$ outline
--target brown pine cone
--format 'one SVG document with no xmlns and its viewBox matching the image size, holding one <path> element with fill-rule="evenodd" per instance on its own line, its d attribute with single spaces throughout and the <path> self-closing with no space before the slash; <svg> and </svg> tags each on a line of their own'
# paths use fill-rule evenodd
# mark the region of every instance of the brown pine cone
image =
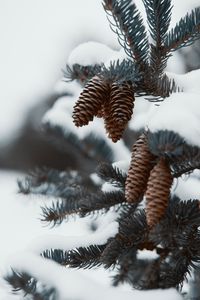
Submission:
<svg viewBox="0 0 200 300">
<path fill-rule="evenodd" d="M 156 157 L 150 152 L 148 147 L 147 138 L 145 134 L 142 134 L 133 146 L 131 161 L 125 185 L 125 196 L 128 202 L 133 203 L 143 200 L 141 198 L 146 190 L 148 178 L 149 178 L 150 172 L 153 167 L 154 166 Z"/>
<path fill-rule="evenodd" d="M 85 87 L 81 93 L 78 100 L 75 105 L 74 108 L 72 118 L 73 116 L 73 121 L 77 127 L 81 126 L 86 125 L 91 121 L 92 121 L 94 116 L 96 116 L 99 112 L 101 108 L 102 104 L 106 102 L 109 96 L 109 85 L 97 76 L 94 76 L 86 85 Z"/>
<path fill-rule="evenodd" d="M 173 181 L 173 178 L 171 174 L 170 168 L 168 164 L 165 159 L 161 158 L 159 161 L 151 171 L 147 186 L 146 195 L 146 208 L 147 224 L 151 227 L 152 227 L 158 223 L 165 213 L 168 203 L 170 193 L 170 189 Z"/>
<path fill-rule="evenodd" d="M 125 129 L 126 125 L 120 124 L 116 124 L 118 123 L 114 122 L 110 111 L 110 101 L 103 106 L 102 116 L 103 114 L 104 121 L 104 125 L 109 138 L 115 143 L 116 142 L 121 138 Z"/>
<path fill-rule="evenodd" d="M 125 82 L 121 84 L 119 84 L 115 82 L 111 85 L 110 100 L 110 114 L 111 112 L 113 122 L 118 126 L 122 125 L 125 126 L 131 118 L 133 111 L 135 98 L 134 97 L 134 93 L 132 84 L 128 82 Z"/>
</svg>

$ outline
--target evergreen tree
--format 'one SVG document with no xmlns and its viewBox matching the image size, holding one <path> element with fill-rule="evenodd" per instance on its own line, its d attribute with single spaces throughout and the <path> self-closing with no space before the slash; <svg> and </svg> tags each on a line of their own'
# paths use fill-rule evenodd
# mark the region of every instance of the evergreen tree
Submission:
<svg viewBox="0 0 200 300">
<path fill-rule="evenodd" d="M 96 141 L 92 135 L 85 136 L 81 143 L 75 134 L 67 135 L 61 127 L 46 122 L 45 129 L 51 132 L 57 144 L 63 147 L 65 141 L 70 139 L 80 150 L 85 152 L 89 159 L 103 161 L 96 170 L 100 181 L 94 182 L 91 177 L 92 168 L 88 168 L 88 174 L 74 173 L 70 171 L 62 171 L 44 168 L 32 172 L 19 186 L 21 192 L 51 195 L 60 199 L 50 206 L 42 207 L 42 220 L 53 225 L 60 224 L 72 215 L 82 217 L 95 214 L 105 214 L 113 210 L 118 229 L 117 233 L 98 243 L 92 243 L 87 246 L 81 245 L 69 250 L 55 249 L 44 249 L 40 256 L 54 261 L 64 266 L 87 269 L 100 266 L 116 269 L 113 279 L 114 286 L 127 282 L 136 289 L 164 289 L 174 287 L 180 290 L 185 281 L 195 268 L 198 278 L 200 254 L 200 235 L 199 230 L 200 220 L 199 199 L 181 199 L 171 192 L 173 180 L 200 168 L 200 144 L 193 142 L 174 128 L 157 125 L 152 121 L 136 139 L 133 133 L 133 144 L 130 165 L 127 173 L 111 164 L 113 158 L 109 146 L 102 140 Z M 145 6 L 148 23 L 148 29 L 144 26 L 142 18 L 133 0 L 103 0 L 103 6 L 111 26 L 126 54 L 126 58 L 106 64 L 101 64 L 92 66 L 68 65 L 64 75 L 66 80 L 77 80 L 83 87 L 79 97 L 73 108 L 72 118 L 75 126 L 80 127 L 87 125 L 97 117 L 104 120 L 105 131 L 114 144 L 122 138 L 130 120 L 134 118 L 134 104 L 143 96 L 149 101 L 158 104 L 168 113 L 169 109 L 173 110 L 173 100 L 176 108 L 181 108 L 189 114 L 188 105 L 185 109 L 184 92 L 178 83 L 165 72 L 167 61 L 174 51 L 191 45 L 200 35 L 200 8 L 194 9 L 179 21 L 174 28 L 169 29 L 171 19 L 172 5 L 170 0 L 142 0 Z M 27 294 L 31 294 L 34 299 L 58 299 L 56 287 L 39 287 L 36 279 L 30 274 L 14 271 L 6 279 L 16 289 L 21 289 Z M 141 258 L 139 254 L 146 249 L 155 254 L 153 258 Z M 112 189 L 108 191 L 101 187 L 109 183 Z M 196 103 L 196 99 L 191 99 L 191 103 Z M 160 117 L 159 112 L 153 120 Z"/>
</svg>

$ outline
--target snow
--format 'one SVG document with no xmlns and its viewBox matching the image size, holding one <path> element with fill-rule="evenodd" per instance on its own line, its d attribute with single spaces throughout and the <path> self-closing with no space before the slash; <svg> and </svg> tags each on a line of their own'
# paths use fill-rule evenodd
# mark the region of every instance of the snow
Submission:
<svg viewBox="0 0 200 300">
<path fill-rule="evenodd" d="M 200 178 L 195 178 L 191 176 L 193 175 L 188 176 L 187 174 L 187 176 L 179 178 L 175 181 L 173 186 L 172 189 L 172 193 L 174 193 L 182 200 L 196 199 L 200 199 L 199 179 Z"/>
<path fill-rule="evenodd" d="M 183 74 L 181 74 L 167 73 L 169 77 L 174 78 L 177 85 L 178 86 L 186 92 L 188 92 L 200 94 L 200 86 L 199 82 L 200 74 L 200 70 L 196 70 Z"/>
<path fill-rule="evenodd" d="M 184 138 L 187 143 L 193 145 L 200 147 L 200 109 L 199 94 L 195 93 L 188 93 L 184 92 L 182 93 L 175 93 L 166 99 L 164 101 L 151 116 L 147 124 L 148 129 L 152 132 L 156 132 L 160 130 L 169 130 L 173 131 L 177 133 Z"/>
<path fill-rule="evenodd" d="M 139 250 L 137 255 L 138 259 L 150 260 L 154 259 L 153 260 L 158 258 L 159 256 L 154 249 L 153 251 L 147 250 L 142 250 L 144 251 Z"/>
<path fill-rule="evenodd" d="M 22 272 L 31 272 L 34 277 L 51 286 L 57 287 L 60 293 L 60 298 L 64 300 L 66 296 L 71 299 L 94 300 L 94 295 L 97 300 L 107 299 L 112 299 L 121 300 L 122 298 L 128 300 L 136 299 L 139 297 L 143 300 L 158 299 L 169 300 L 178 300 L 182 298 L 175 289 L 164 290 L 147 291 L 149 292 L 141 291 L 120 291 L 120 288 L 115 288 L 101 285 L 101 284 L 95 281 L 95 277 L 89 281 L 87 279 L 79 270 L 73 270 L 65 269 L 54 262 L 49 260 L 46 260 L 31 253 L 26 252 L 22 252 L 17 255 L 11 260 L 13 267 Z"/>
<path fill-rule="evenodd" d="M 117 222 L 113 222 L 109 224 L 105 228 L 101 226 L 98 230 L 93 233 L 92 233 L 85 235 L 78 236 L 62 235 L 43 235 L 38 237 L 32 241 L 28 248 L 35 252 L 40 253 L 45 250 L 48 249 L 62 249 L 67 251 L 68 250 L 79 247 L 83 246 L 89 246 L 93 244 L 101 245 L 105 244 L 108 239 L 108 238 L 113 237 L 117 234 L 118 230 L 118 224 Z"/>
<path fill-rule="evenodd" d="M 99 64 L 105 64 L 105 66 L 109 68 L 111 62 L 113 62 L 119 60 L 120 62 L 127 58 L 127 54 L 125 52 L 123 48 L 119 50 L 112 50 L 111 48 L 104 44 L 90 41 L 90 42 L 83 43 L 78 46 L 74 49 L 72 51 L 69 56 L 68 60 L 68 64 L 71 66 L 74 64 L 78 64 L 83 66 Z"/>
<path fill-rule="evenodd" d="M 83 43 L 76 47 L 70 54 L 68 59 L 68 63 L 69 65 L 78 64 L 85 66 L 98 64 L 105 63 L 111 56 L 115 55 L 116 51 L 113 50 L 109 47 L 104 44 L 96 42 L 90 41 L 89 42 Z"/>
<path fill-rule="evenodd" d="M 130 156 L 128 160 L 123 160 L 117 161 L 112 164 L 112 166 L 117 168 L 121 170 L 126 173 L 128 172 L 130 163 Z"/>
<path fill-rule="evenodd" d="M 101 189 L 104 193 L 115 192 L 121 190 L 120 188 L 116 187 L 110 183 L 109 182 L 105 182 L 102 186 Z"/>
<path fill-rule="evenodd" d="M 174 78 L 175 82 L 182 92 L 177 93 L 173 93 L 170 97 L 166 98 L 163 102 L 155 104 L 148 102 L 148 100 L 143 97 L 136 97 L 133 117 L 129 124 L 130 128 L 134 130 L 139 130 L 146 128 L 153 132 L 161 130 L 170 130 L 174 131 L 183 137 L 185 141 L 192 145 L 199 146 L 200 148 L 200 104 L 199 100 L 200 88 L 199 82 L 200 70 L 196 70 L 184 74 L 166 73 L 170 78 Z"/>
</svg>

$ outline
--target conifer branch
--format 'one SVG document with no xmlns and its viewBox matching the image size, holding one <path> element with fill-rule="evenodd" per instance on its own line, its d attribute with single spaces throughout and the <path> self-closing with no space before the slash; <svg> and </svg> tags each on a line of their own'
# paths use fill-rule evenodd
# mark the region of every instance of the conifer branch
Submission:
<svg viewBox="0 0 200 300">
<path fill-rule="evenodd" d="M 64 251 L 59 249 L 49 249 L 51 250 L 46 250 L 41 253 L 41 256 L 47 259 L 50 259 L 63 266 L 67 266 L 69 262 L 68 255 L 68 251 Z"/>
<path fill-rule="evenodd" d="M 78 268 L 89 269 L 100 266 L 101 264 L 100 260 L 99 259 L 102 253 L 105 248 L 105 245 L 90 245 L 92 246 L 84 247 L 80 247 L 69 251 L 65 251 L 57 249 L 53 249 L 44 251 L 41 255 L 46 258 L 50 259 L 62 265 L 63 266 L 68 266 L 74 268 Z"/>
<path fill-rule="evenodd" d="M 101 65 L 97 64 L 90 66 L 91 65 L 85 66 L 83 66 L 79 64 L 74 64 L 71 66 L 67 64 L 65 70 L 63 70 L 64 81 L 69 82 L 69 81 L 78 80 L 81 84 L 85 85 L 88 80 L 89 80 L 100 72 L 102 67 Z"/>
<path fill-rule="evenodd" d="M 164 130 L 160 130 L 154 133 L 149 132 L 147 133 L 149 149 L 155 155 L 159 157 L 164 157 L 169 162 L 173 177 L 177 178 L 184 174 L 192 172 L 196 169 L 200 169 L 200 152 L 199 147 L 187 144 L 185 140 L 178 134 L 172 131 Z"/>
<path fill-rule="evenodd" d="M 129 81 L 132 82 L 133 85 L 140 80 L 141 76 L 139 71 L 136 65 L 133 61 L 126 59 L 125 59 L 121 61 L 118 60 L 113 62 L 111 61 L 110 65 L 108 67 L 104 65 L 103 65 L 100 73 L 99 74 L 100 78 L 101 78 L 111 84 L 115 82 L 119 85 Z"/>
<path fill-rule="evenodd" d="M 98 176 L 105 181 L 109 182 L 114 186 L 124 189 L 125 188 L 126 174 L 118 168 L 117 167 L 113 167 L 111 164 L 103 163 L 98 166 L 97 171 Z"/>
<path fill-rule="evenodd" d="M 36 300 L 49 300 L 49 299 L 53 300 L 57 300 L 58 298 L 58 294 L 57 290 L 53 287 L 50 288 L 45 285 L 40 286 L 39 290 L 38 287 L 38 281 L 29 274 L 16 272 L 15 270 L 12 270 L 12 273 L 8 275 L 4 278 L 13 288 L 13 292 L 15 293 L 21 291 L 25 292 L 24 293 L 24 297 L 28 295 L 32 297 L 31 299 Z"/>
<path fill-rule="evenodd" d="M 136 93 L 140 96 L 147 96 L 146 99 L 151 102 L 158 102 L 163 101 L 164 98 L 169 97 L 171 93 L 180 91 L 179 87 L 176 84 L 174 79 L 169 79 L 167 75 L 166 74 L 162 75 L 159 77 L 152 73 L 147 70 L 147 72 L 148 76 L 145 76 L 140 82 L 136 83 L 135 88 Z"/>
<path fill-rule="evenodd" d="M 171 166 L 173 177 L 177 178 L 182 176 L 183 174 L 187 174 L 192 172 L 196 169 L 200 169 L 200 152 L 198 147 L 189 147 L 187 144 L 184 148 L 184 150 L 183 155 L 175 159 L 171 162 Z"/>
<path fill-rule="evenodd" d="M 78 136 L 72 132 L 64 131 L 62 127 L 57 126 L 53 126 L 49 123 L 43 124 L 43 129 L 50 143 L 54 144 L 56 148 L 57 148 L 63 153 L 68 153 L 70 144 L 71 145 L 76 148 L 76 153 L 81 161 L 84 157 L 94 161 L 96 160 L 97 162 L 102 161 L 106 161 L 113 162 L 113 152 L 111 148 L 105 140 L 105 139 L 96 136 L 92 133 L 88 134 L 81 142 Z"/>
<path fill-rule="evenodd" d="M 114 20 L 115 24 L 111 24 L 111 28 L 114 28 L 114 30 L 117 34 L 119 39 L 120 44 L 121 44 L 130 58 L 135 60 L 138 65 L 147 63 L 149 46 L 148 45 L 148 40 L 145 28 L 141 17 L 135 4 L 132 0 L 104 0 L 103 5 L 106 12 L 111 14 Z"/>
<path fill-rule="evenodd" d="M 99 211 L 106 213 L 111 207 L 116 206 L 120 204 L 125 202 L 125 198 L 123 193 L 119 191 L 105 193 L 101 192 L 97 193 L 89 193 L 81 189 L 80 192 L 64 200 L 56 201 L 58 202 L 53 202 L 51 207 L 46 207 L 48 206 L 42 208 L 42 221 L 47 222 L 52 222 L 53 226 L 62 223 L 62 221 L 70 216 L 75 214 L 80 217 L 84 217 Z"/>
<path fill-rule="evenodd" d="M 143 1 L 145 8 L 149 27 L 150 31 L 150 35 L 155 42 L 156 49 L 157 48 L 161 47 L 164 41 L 170 24 L 171 18 L 171 11 L 172 9 L 171 0 L 143 0 Z"/>
<path fill-rule="evenodd" d="M 63 266 L 68 266 L 74 268 L 78 268 L 89 269 L 100 266 L 101 264 L 100 260 L 99 259 L 102 253 L 105 248 L 105 245 L 90 245 L 92 246 L 84 247 L 80 247 L 69 251 L 65 251 L 57 249 L 53 249 L 44 251 L 41 255 L 46 258 L 50 259 L 62 265 Z"/>
<path fill-rule="evenodd" d="M 25 194 L 37 194 L 62 198 L 66 199 L 71 196 L 76 194 L 80 190 L 80 186 L 86 185 L 89 190 L 93 191 L 97 191 L 98 187 L 92 180 L 89 175 L 85 174 L 84 172 L 72 171 L 63 171 L 52 169 L 45 167 L 41 168 L 37 168 L 31 171 L 28 176 L 27 176 L 22 180 L 18 180 L 19 192 Z"/>
<path fill-rule="evenodd" d="M 168 57 L 163 51 L 163 46 L 169 26 L 171 18 L 171 12 L 172 8 L 171 4 L 171 0 L 143 0 L 146 11 L 148 23 L 150 31 L 150 34 L 155 43 L 151 45 L 150 64 L 153 72 L 153 76 L 157 75 L 158 78 L 162 74 L 164 69 L 165 69 Z"/>
<path fill-rule="evenodd" d="M 164 43 L 164 48 L 163 50 L 166 54 L 181 48 L 184 47 L 191 45 L 195 40 L 199 39 L 200 35 L 200 7 L 196 7 L 190 14 L 188 12 L 185 17 L 180 19 L 180 20 L 176 25 L 174 28 L 172 28 L 166 37 Z"/>
<path fill-rule="evenodd" d="M 119 258 L 125 252 L 126 254 L 126 249 L 132 249 L 133 253 L 137 248 L 138 245 L 144 242 L 146 235 L 148 231 L 145 214 L 143 210 L 140 210 L 140 212 L 136 212 L 136 214 L 128 214 L 127 219 L 119 219 L 119 231 L 115 238 L 112 238 L 106 247 L 102 254 L 101 259 L 106 268 L 116 265 Z"/>
<path fill-rule="evenodd" d="M 147 136 L 149 148 L 151 152 L 155 155 L 160 157 L 164 157 L 169 160 L 174 158 L 181 157 L 183 154 L 184 145 L 186 144 L 184 139 L 178 134 L 173 131 L 165 130 L 160 130 L 158 131 L 153 133 L 149 131 L 147 132 Z"/>
<path fill-rule="evenodd" d="M 105 245 L 92 245 L 88 247 L 80 247 L 76 249 L 69 251 L 68 256 L 69 254 L 69 266 L 74 268 L 78 268 L 89 269 L 100 266 L 102 264 L 100 260 L 101 255 L 104 249 L 105 249 Z"/>
</svg>

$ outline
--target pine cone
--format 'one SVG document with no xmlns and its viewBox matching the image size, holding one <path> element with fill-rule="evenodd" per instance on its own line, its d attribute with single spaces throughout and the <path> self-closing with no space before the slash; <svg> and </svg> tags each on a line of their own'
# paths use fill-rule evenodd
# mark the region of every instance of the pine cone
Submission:
<svg viewBox="0 0 200 300">
<path fill-rule="evenodd" d="M 118 141 L 122 136 L 125 129 L 126 125 L 120 124 L 118 124 L 113 120 L 110 109 L 110 104 L 109 101 L 107 105 L 107 103 L 103 106 L 103 110 L 102 114 L 104 118 L 104 124 L 106 131 L 108 134 L 108 136 L 114 143 Z"/>
<path fill-rule="evenodd" d="M 97 76 L 94 76 L 86 85 L 79 97 L 79 98 L 74 107 L 73 116 L 72 114 L 74 124 L 79 127 L 80 126 L 86 125 L 91 121 L 92 121 L 94 116 L 96 116 L 101 108 L 102 104 L 106 102 L 108 98 L 109 92 L 109 85 Z"/>
<path fill-rule="evenodd" d="M 113 142 L 117 142 L 121 138 L 129 120 L 130 120 L 133 112 L 134 102 L 134 97 L 132 85 L 126 82 L 120 85 L 115 82 L 111 84 L 110 101 L 104 105 L 101 114 L 104 118 L 105 128 L 109 138 L 111 138 Z"/>
<path fill-rule="evenodd" d="M 147 186 L 147 182 L 150 174 L 150 172 L 154 165 L 156 157 L 150 152 L 148 146 L 147 142 L 147 138 L 145 134 L 142 134 L 133 146 L 133 147 L 130 166 L 128 173 L 128 174 L 125 185 L 125 196 L 128 202 L 132 202 L 132 203 L 140 201 L 145 191 Z"/>
<path fill-rule="evenodd" d="M 170 193 L 170 189 L 173 181 L 173 178 L 171 174 L 170 168 L 168 164 L 165 159 L 161 158 L 159 161 L 151 171 L 147 186 L 146 197 L 146 206 L 147 224 L 151 227 L 152 227 L 158 223 L 165 213 L 166 209 L 168 205 L 168 201 Z"/>
<path fill-rule="evenodd" d="M 114 82 L 111 87 L 110 100 L 110 114 L 111 112 L 113 122 L 118 126 L 120 125 L 125 126 L 131 118 L 133 111 L 135 98 L 134 97 L 133 88 L 131 83 L 125 82 L 121 84 Z"/>
</svg>

